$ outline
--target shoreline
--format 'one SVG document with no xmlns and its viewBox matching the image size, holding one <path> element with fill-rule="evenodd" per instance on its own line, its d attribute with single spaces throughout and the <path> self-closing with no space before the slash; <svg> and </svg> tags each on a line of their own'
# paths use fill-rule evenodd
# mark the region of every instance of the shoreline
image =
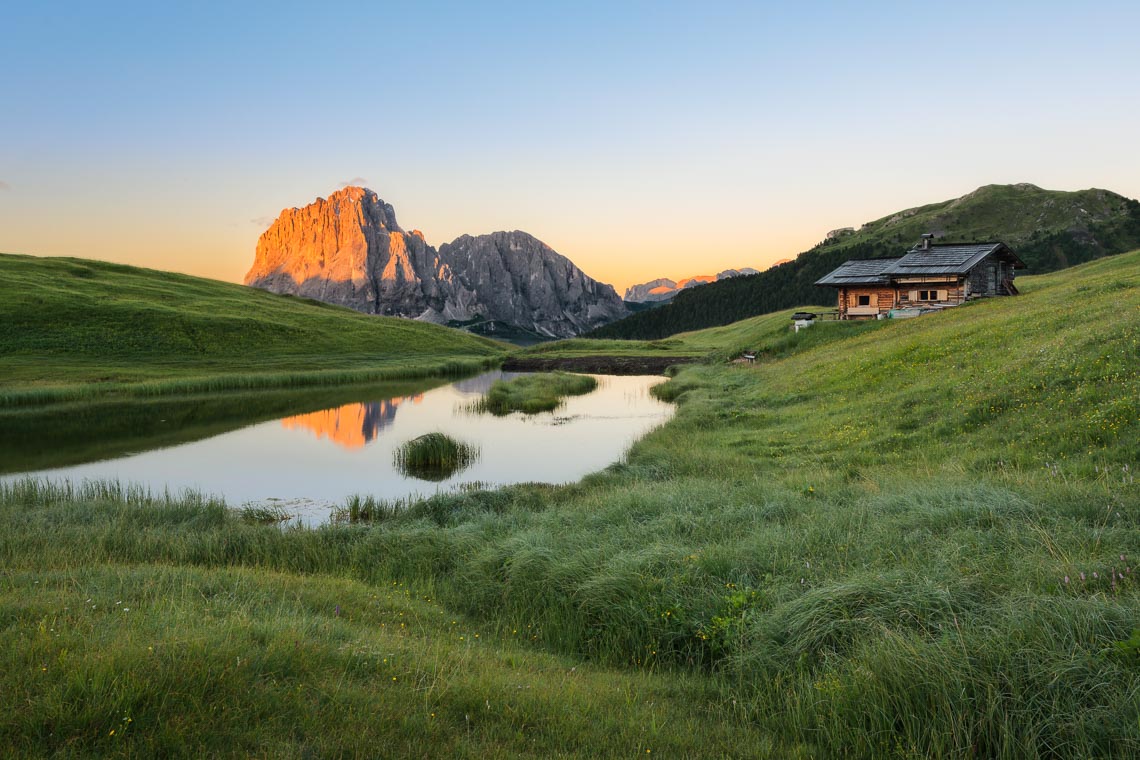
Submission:
<svg viewBox="0 0 1140 760">
<path fill-rule="evenodd" d="M 508 372 L 544 372 L 557 370 L 580 373 L 622 375 L 663 375 L 669 367 L 676 365 L 698 363 L 701 357 L 689 356 L 617 356 L 597 355 L 593 356 L 561 357 L 509 357 L 502 362 L 501 369 Z"/>
</svg>

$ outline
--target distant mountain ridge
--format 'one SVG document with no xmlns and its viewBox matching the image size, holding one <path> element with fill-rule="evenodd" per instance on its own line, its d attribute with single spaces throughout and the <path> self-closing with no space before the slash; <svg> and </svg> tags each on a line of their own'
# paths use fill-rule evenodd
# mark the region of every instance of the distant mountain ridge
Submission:
<svg viewBox="0 0 1140 760">
<path fill-rule="evenodd" d="M 682 290 L 723 280 L 732 277 L 759 273 L 759 270 L 748 267 L 738 269 L 730 269 L 720 272 L 716 275 L 698 275 L 677 281 L 667 278 L 661 278 L 627 288 L 623 297 L 625 302 L 642 303 L 662 301 L 670 299 Z"/>
<path fill-rule="evenodd" d="M 835 306 L 835 293 L 812 284 L 847 260 L 901 255 L 925 233 L 933 233 L 938 240 L 969 242 L 997 240 L 1007 243 L 1028 266 L 1026 274 L 1042 274 L 1102 257 L 1140 248 L 1140 202 L 1106 190 L 1050 191 L 1026 183 L 1013 185 L 987 185 L 956 199 L 900 211 L 848 231 L 843 228 L 793 260 L 755 275 L 739 277 L 680 292 L 669 304 L 641 312 L 591 332 L 592 337 L 658 339 L 681 332 L 732 323 L 741 319 L 802 305 Z"/>
<path fill-rule="evenodd" d="M 244 281 L 248 285 L 277 293 L 304 296 L 369 313 L 405 317 L 443 324 L 483 326 L 482 332 L 493 334 L 499 326 L 548 337 L 570 337 L 627 315 L 627 309 L 611 286 L 595 281 L 543 242 L 520 230 L 462 237 L 436 250 L 417 229 L 406 233 L 397 223 L 393 207 L 367 188 L 349 186 L 302 208 L 285 209 L 259 239 L 253 264 Z"/>
</svg>

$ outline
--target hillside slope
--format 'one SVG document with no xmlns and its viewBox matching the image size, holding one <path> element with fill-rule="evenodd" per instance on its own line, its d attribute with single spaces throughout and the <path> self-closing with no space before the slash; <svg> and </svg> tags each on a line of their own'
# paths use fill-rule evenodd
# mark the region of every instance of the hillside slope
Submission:
<svg viewBox="0 0 1140 760">
<path fill-rule="evenodd" d="M 276 376 L 280 384 L 303 383 L 301 378 L 355 371 L 364 377 L 440 371 L 448 362 L 481 361 L 504 353 L 503 344 L 439 326 L 391 318 L 370 316 L 304 299 L 276 295 L 248 287 L 166 272 L 74 258 L 45 258 L 0 254 L 0 394 L 9 401 L 36 387 L 85 384 L 90 392 L 146 381 L 189 382 L 224 376 Z"/>
<path fill-rule="evenodd" d="M 902 255 L 923 233 L 932 232 L 940 239 L 959 241 L 1000 240 L 1010 245 L 1028 266 L 1026 274 L 1041 274 L 1140 247 L 1140 202 L 1101 189 L 1060 192 L 1024 185 L 985 186 L 961 198 L 902 211 L 864 225 L 856 232 L 825 241 L 789 262 L 752 276 L 730 279 L 679 293 L 670 305 L 636 314 L 593 331 L 589 337 L 658 339 L 683 331 L 726 324 L 755 315 L 806 304 L 834 306 L 835 291 L 812 284 L 846 260 Z"/>
</svg>

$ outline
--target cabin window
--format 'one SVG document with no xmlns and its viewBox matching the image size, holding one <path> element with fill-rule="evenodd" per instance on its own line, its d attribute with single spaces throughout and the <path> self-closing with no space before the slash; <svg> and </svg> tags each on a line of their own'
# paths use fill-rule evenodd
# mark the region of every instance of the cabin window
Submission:
<svg viewBox="0 0 1140 760">
<path fill-rule="evenodd" d="M 857 306 L 870 306 L 870 295 L 857 295 Z"/>
<path fill-rule="evenodd" d="M 938 290 L 918 290 L 918 300 L 923 301 L 938 301 Z"/>
</svg>

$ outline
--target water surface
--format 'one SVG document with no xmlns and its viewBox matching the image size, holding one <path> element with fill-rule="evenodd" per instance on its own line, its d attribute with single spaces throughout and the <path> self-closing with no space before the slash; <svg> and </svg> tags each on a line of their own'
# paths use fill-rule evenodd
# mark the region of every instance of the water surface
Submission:
<svg viewBox="0 0 1140 760">
<path fill-rule="evenodd" d="M 495 371 L 438 387 L 410 386 L 357 392 L 359 399 L 345 402 L 342 391 L 326 391 L 336 402 L 322 406 L 309 392 L 300 412 L 259 419 L 244 423 L 237 407 L 197 413 L 184 402 L 165 402 L 146 414 L 145 432 L 138 439 L 123 438 L 113 419 L 106 422 L 119 432 L 101 448 L 98 433 L 85 426 L 84 447 L 61 452 L 68 467 L 24 468 L 23 474 L 54 479 L 109 479 L 142 484 L 156 491 L 191 489 L 223 497 L 230 505 L 280 506 L 308 524 L 325 521 L 333 508 L 355 494 L 391 499 L 454 490 L 469 484 L 495 486 L 521 482 L 569 483 L 618 461 L 633 442 L 672 416 L 673 407 L 650 396 L 649 388 L 665 379 L 657 376 L 596 376 L 599 388 L 589 394 L 569 398 L 556 412 L 531 415 L 516 413 L 502 417 L 470 411 L 470 407 L 503 373 Z M 477 462 L 437 484 L 403 475 L 394 467 L 395 448 L 420 435 L 437 431 L 479 447 Z M 34 431 L 21 431 L 26 447 L 37 450 Z M 173 426 L 185 429 L 188 442 L 176 442 L 179 433 L 170 429 L 170 416 L 176 420 Z M 2 451 L 15 451 L 18 445 L 10 440 Z"/>
</svg>

